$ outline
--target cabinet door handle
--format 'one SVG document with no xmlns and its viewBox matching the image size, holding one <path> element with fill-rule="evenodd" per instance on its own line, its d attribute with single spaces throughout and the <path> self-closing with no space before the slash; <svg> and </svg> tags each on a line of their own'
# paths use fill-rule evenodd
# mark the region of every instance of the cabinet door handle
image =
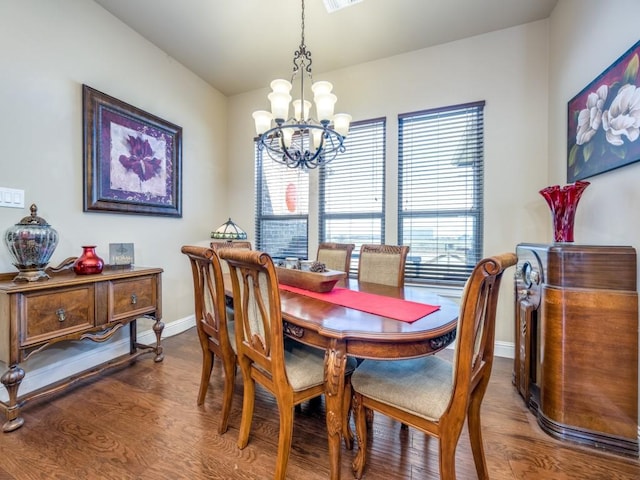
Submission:
<svg viewBox="0 0 640 480">
<path fill-rule="evenodd" d="M 60 309 L 56 310 L 56 314 L 58 318 L 59 322 L 64 322 L 66 319 L 66 314 L 64 309 L 62 308 L 58 308 Z"/>
<path fill-rule="evenodd" d="M 137 304 L 137 295 L 135 294 L 131 294 L 131 304 L 133 305 Z"/>
</svg>

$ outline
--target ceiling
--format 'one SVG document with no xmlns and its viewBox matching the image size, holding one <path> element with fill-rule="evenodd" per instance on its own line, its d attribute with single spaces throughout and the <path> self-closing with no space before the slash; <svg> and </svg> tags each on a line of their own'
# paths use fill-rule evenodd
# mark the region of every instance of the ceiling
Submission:
<svg viewBox="0 0 640 480">
<path fill-rule="evenodd" d="M 266 87 L 273 78 L 289 78 L 293 66 L 292 59 L 301 42 L 301 2 L 297 0 L 93 0 L 98 4 L 227 96 Z M 349 66 L 547 18 L 559 0 L 366 0 L 330 14 L 326 11 L 322 0 L 305 0 L 305 45 L 312 54 L 314 79 L 319 80 L 318 74 Z"/>
</svg>

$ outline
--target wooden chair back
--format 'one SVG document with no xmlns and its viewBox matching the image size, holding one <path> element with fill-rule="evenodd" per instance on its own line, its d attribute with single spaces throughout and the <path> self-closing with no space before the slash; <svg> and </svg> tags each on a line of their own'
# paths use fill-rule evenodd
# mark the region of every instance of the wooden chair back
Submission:
<svg viewBox="0 0 640 480">
<path fill-rule="evenodd" d="M 220 249 L 220 255 L 229 265 L 233 292 L 238 360 L 243 373 L 244 389 L 243 411 L 237 447 L 242 448 L 247 446 L 253 416 L 256 380 L 276 397 L 280 418 L 280 425 L 275 474 L 277 480 L 285 480 L 292 439 L 294 406 L 324 393 L 324 352 L 303 345 L 293 340 L 287 342 L 286 352 L 277 275 L 273 261 L 269 255 L 263 252 L 234 249 Z"/>
<path fill-rule="evenodd" d="M 197 402 L 199 406 L 203 404 L 209 386 L 215 355 L 222 362 L 225 378 L 221 417 L 218 430 L 221 434 L 226 432 L 231 405 L 236 370 L 235 335 L 227 323 L 226 304 L 221 263 L 215 251 L 210 248 L 186 245 L 181 248 L 181 252 L 188 257 L 191 264 L 194 295 L 194 305 L 195 321 L 198 335 L 203 354 L 203 359 L 199 392 Z"/>
<path fill-rule="evenodd" d="M 250 241 L 211 241 L 210 246 L 214 251 L 218 252 L 222 249 L 226 249 L 231 248 L 235 249 L 250 250 L 252 249 L 252 245 Z M 234 314 L 232 298 L 227 295 L 226 302 L 226 308 L 228 321 L 230 322 L 234 321 Z M 221 261 L 223 275 L 229 273 L 229 267 L 225 261 Z"/>
<path fill-rule="evenodd" d="M 336 284 L 339 286 L 345 286 L 350 272 L 351 257 L 355 246 L 354 244 L 349 244 L 328 242 L 324 242 L 319 244 L 316 257 L 316 261 L 323 263 L 330 270 L 335 270 L 347 272 L 347 278 L 341 280 Z"/>
<path fill-rule="evenodd" d="M 500 255 L 483 259 L 475 267 L 466 284 L 461 302 L 453 362 L 448 362 L 437 355 L 395 362 L 372 362 L 366 360 L 353 375 L 352 381 L 354 392 L 354 414 L 360 449 L 352 466 L 357 479 L 362 475 L 366 454 L 366 409 L 377 411 L 439 439 L 440 459 L 440 479 L 455 480 L 455 450 L 466 418 L 468 422 L 470 440 L 478 478 L 489 479 L 483 448 L 480 420 L 480 408 L 489 380 L 493 363 L 494 353 L 496 312 L 501 280 L 504 270 L 516 263 L 516 255 L 510 252 Z M 392 383 L 407 387 L 390 402 L 384 399 Z M 424 372 L 411 379 L 412 371 Z M 387 367 L 394 363 L 395 373 Z M 410 403 L 405 399 L 411 397 Z"/>
<path fill-rule="evenodd" d="M 321 242 L 318 247 L 316 258 L 318 262 L 324 263 L 327 268 L 333 270 L 343 271 L 349 274 L 352 253 L 355 247 L 355 244 L 350 244 L 327 242 Z"/>
<path fill-rule="evenodd" d="M 252 250 L 252 245 L 250 241 L 210 241 L 210 247 L 216 252 L 221 249 L 226 248 L 236 248 L 248 250 Z"/>
<path fill-rule="evenodd" d="M 375 283 L 398 287 L 403 287 L 406 261 L 410 246 L 403 246 L 376 244 L 363 244 L 360 249 L 360 253 L 358 265 L 358 281 L 364 282 Z"/>
<path fill-rule="evenodd" d="M 273 261 L 269 255 L 263 252 L 234 249 L 220 250 L 220 256 L 229 264 L 236 315 L 236 329 L 238 354 L 246 357 L 266 372 L 281 375 L 284 371 L 284 355 L 283 344 L 284 338 L 277 275 Z"/>
<path fill-rule="evenodd" d="M 222 249 L 232 248 L 237 249 L 250 250 L 252 249 L 252 245 L 250 241 L 211 241 L 210 244 L 211 248 L 218 253 Z M 230 272 L 227 265 L 223 260 L 222 265 L 223 274 Z"/>
</svg>

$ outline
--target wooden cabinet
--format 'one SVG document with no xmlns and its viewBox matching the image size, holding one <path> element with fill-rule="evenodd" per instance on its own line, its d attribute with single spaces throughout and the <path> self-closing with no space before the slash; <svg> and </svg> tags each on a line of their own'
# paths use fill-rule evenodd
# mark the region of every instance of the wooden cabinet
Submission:
<svg viewBox="0 0 640 480">
<path fill-rule="evenodd" d="M 632 247 L 590 246 L 567 244 L 540 245 L 534 244 L 519 244 L 516 250 L 518 257 L 515 282 L 516 353 L 514 367 L 514 384 L 537 419 L 542 429 L 554 437 L 633 456 L 638 456 L 638 307 L 636 253 Z"/>
<path fill-rule="evenodd" d="M 15 274 L 0 274 L 0 360 L 9 366 L 0 379 L 9 394 L 9 401 L 0 403 L 7 419 L 2 429 L 6 432 L 13 431 L 23 425 L 24 421 L 19 412 L 28 401 L 61 391 L 80 380 L 100 373 L 110 368 L 122 365 L 146 353 L 155 353 L 155 362 L 163 361 L 161 334 L 164 326 L 161 320 L 161 268 L 107 268 L 101 274 L 80 276 L 71 271 L 53 274 L 49 280 L 16 284 L 12 280 Z M 35 354 L 54 344 L 65 341 L 87 339 L 96 342 L 106 341 L 124 325 L 129 325 L 130 343 L 129 354 L 21 396 L 17 391 L 26 373 L 19 365 Z M 138 343 L 136 336 L 136 320 L 142 317 L 153 318 L 156 344 L 152 346 Z"/>
</svg>

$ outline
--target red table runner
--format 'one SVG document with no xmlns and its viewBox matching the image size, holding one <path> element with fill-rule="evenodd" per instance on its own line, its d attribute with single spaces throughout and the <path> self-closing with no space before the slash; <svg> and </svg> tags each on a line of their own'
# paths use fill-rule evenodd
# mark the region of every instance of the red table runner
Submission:
<svg viewBox="0 0 640 480">
<path fill-rule="evenodd" d="M 405 322 L 411 323 L 440 309 L 440 306 L 431 305 L 380 295 L 351 290 L 344 288 L 336 287 L 329 292 L 324 293 L 320 293 L 286 285 L 280 284 L 279 289 L 296 293 L 339 305 Z"/>
</svg>

